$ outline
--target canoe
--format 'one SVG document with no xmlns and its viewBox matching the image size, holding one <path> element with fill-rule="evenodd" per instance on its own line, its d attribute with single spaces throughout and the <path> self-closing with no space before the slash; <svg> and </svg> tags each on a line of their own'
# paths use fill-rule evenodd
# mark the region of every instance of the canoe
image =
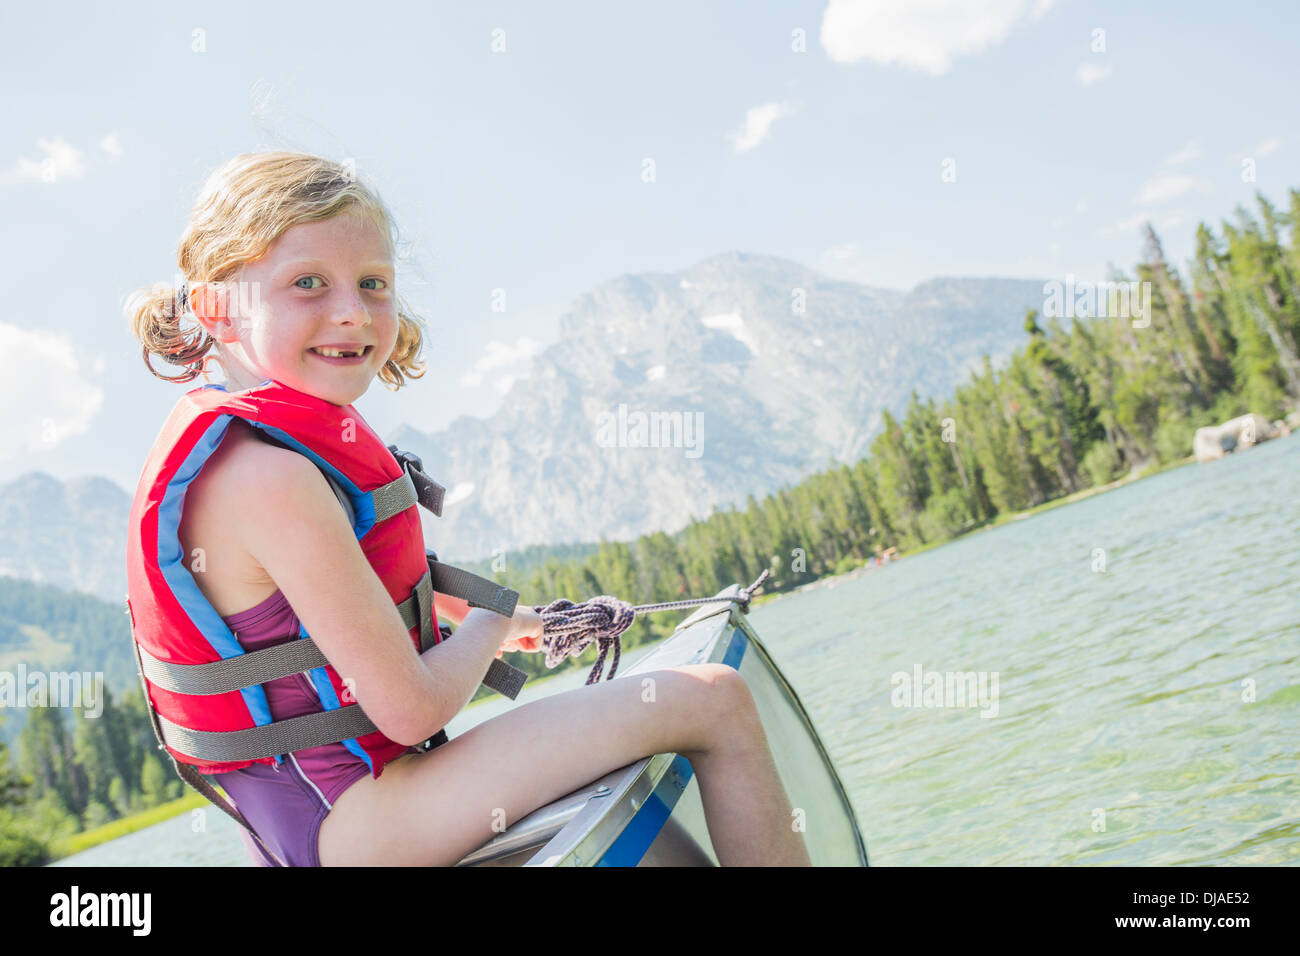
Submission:
<svg viewBox="0 0 1300 956">
<path fill-rule="evenodd" d="M 460 861 L 459 866 L 714 866 L 718 863 L 708 836 L 697 779 L 688 760 L 677 753 L 651 755 L 602 777 L 529 814 Z M 776 665 L 743 612 L 733 602 L 703 605 L 677 627 L 673 634 L 615 679 L 631 679 L 647 671 L 693 663 L 720 662 L 739 669 L 754 697 L 783 784 L 796 812 L 791 825 L 801 824 L 806 845 L 814 866 L 867 866 L 867 852 L 850 802 L 833 764 L 797 694 Z M 736 594 L 740 587 L 732 585 L 718 596 Z"/>
</svg>

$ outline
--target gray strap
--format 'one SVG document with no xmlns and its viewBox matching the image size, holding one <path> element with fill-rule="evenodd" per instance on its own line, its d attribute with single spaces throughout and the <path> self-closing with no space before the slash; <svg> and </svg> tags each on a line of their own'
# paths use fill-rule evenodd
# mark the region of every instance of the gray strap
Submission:
<svg viewBox="0 0 1300 956">
<path fill-rule="evenodd" d="M 223 762 L 258 759 L 363 736 L 378 730 L 357 704 L 273 722 L 262 726 L 227 732 L 197 731 L 174 723 L 157 714 L 156 734 L 173 749 L 202 761 Z M 226 693 L 329 663 L 311 638 L 303 638 L 214 662 L 187 666 L 159 660 L 135 642 L 143 675 L 154 685 L 179 694 L 208 695 Z M 407 599 L 396 606 L 407 629 L 421 625 L 420 649 L 422 653 L 444 636 L 432 626 L 433 596 L 440 568 L 454 573 L 446 580 L 468 585 L 472 596 L 484 597 L 483 588 L 490 585 L 493 600 L 497 591 L 507 591 L 512 612 L 518 595 L 487 580 L 430 559 L 430 567 Z M 482 683 L 512 700 L 517 697 L 528 677 L 524 672 L 500 659 L 491 661 Z"/>
<path fill-rule="evenodd" d="M 252 760 L 289 753 L 312 747 L 363 736 L 375 732 L 376 728 L 358 704 L 352 704 L 332 710 L 307 714 L 237 731 L 201 731 L 183 727 L 158 714 L 164 741 L 175 750 L 199 760 L 218 762 Z"/>
<path fill-rule="evenodd" d="M 374 508 L 374 524 L 377 524 L 418 504 L 423 505 L 435 514 L 440 515 L 445 489 L 407 462 L 402 460 L 403 475 L 370 492 Z M 322 473 L 346 512 L 350 523 L 355 527 L 355 513 L 350 500 L 340 484 L 322 468 Z"/>
<path fill-rule="evenodd" d="M 150 699 L 141 656 L 143 650 L 137 642 L 132 640 L 136 651 L 139 677 L 152 728 L 159 743 L 159 747 L 170 760 L 177 775 L 185 782 L 246 829 L 252 837 L 275 863 L 282 867 L 286 865 L 263 841 L 236 806 L 222 796 L 195 767 L 178 761 L 174 755 L 164 749 L 165 744 L 161 718 L 154 708 Z M 447 741 L 444 734 L 442 741 L 431 737 L 431 747 Z"/>
<path fill-rule="evenodd" d="M 158 659 L 141 646 L 138 650 L 142 672 L 150 683 L 170 692 L 198 696 L 207 696 L 228 693 L 326 665 L 328 660 L 309 636 L 217 661 L 198 664 L 179 664 Z M 420 625 L 420 653 L 436 644 L 440 636 L 433 628 L 433 595 L 435 590 L 457 596 L 495 600 L 498 605 L 517 602 L 517 594 L 467 572 L 434 561 L 407 599 L 396 606 L 403 623 L 409 629 Z M 514 700 L 526 677 L 521 671 L 499 660 L 493 662 L 483 683 Z M 454 594 L 449 587 L 468 583 L 469 595 Z M 438 577 L 450 582 L 447 590 L 435 586 Z M 506 591 L 507 598 L 497 598 L 499 591 Z M 492 590 L 490 596 L 483 593 L 486 588 Z"/>
<path fill-rule="evenodd" d="M 493 659 L 483 680 L 482 684 L 512 700 L 516 699 L 528 677 L 525 672 L 500 659 Z"/>
<path fill-rule="evenodd" d="M 410 597 L 399 606 L 415 604 L 416 608 L 408 613 L 418 613 L 421 629 L 421 653 L 437 642 L 431 626 L 433 591 L 460 597 L 465 596 L 435 586 L 434 582 L 444 577 L 439 569 L 445 569 L 465 575 L 463 579 L 449 579 L 461 583 L 471 578 L 476 592 L 483 586 L 491 587 L 493 597 L 500 604 L 505 599 L 496 599 L 496 591 L 508 591 L 511 617 L 517 597 L 516 592 L 504 589 L 487 580 L 440 563 L 430 552 L 429 559 L 430 573 L 423 577 Z M 512 700 L 516 699 L 528 677 L 525 672 L 500 659 L 493 659 L 481 684 Z M 443 637 L 440 631 L 437 636 L 439 640 Z M 408 619 L 403 615 L 404 624 Z M 414 622 L 407 626 L 415 626 Z"/>
<path fill-rule="evenodd" d="M 173 693 L 204 696 L 227 693 L 322 666 L 329 663 L 312 640 L 302 638 L 214 662 L 187 665 L 167 662 L 155 657 L 141 646 L 139 650 L 144 674 L 151 684 Z"/>
<path fill-rule="evenodd" d="M 397 605 L 397 609 L 407 629 L 420 625 L 420 652 L 423 652 L 436 643 L 433 627 L 433 588 L 431 571 L 426 571 L 408 598 Z"/>
<path fill-rule="evenodd" d="M 197 664 L 179 664 L 158 659 L 142 647 L 138 648 L 143 673 L 150 683 L 169 692 L 200 696 L 223 694 L 309 670 L 330 663 L 310 637 L 287 642 L 213 662 Z M 425 651 L 435 643 L 432 621 L 433 591 L 430 572 L 426 571 L 409 598 L 396 606 L 406 629 L 421 625 L 420 652 Z"/>
<path fill-rule="evenodd" d="M 265 725 L 233 731 L 199 731 L 179 725 L 154 712 L 157 723 L 155 732 L 168 746 L 198 760 L 217 762 L 253 760 L 364 736 L 378 730 L 357 703 L 335 709 L 272 722 Z M 493 660 L 484 678 L 483 684 L 514 700 L 527 678 L 527 674 L 500 660 Z"/>
<path fill-rule="evenodd" d="M 441 517 L 445 488 L 428 476 L 424 471 L 421 459 L 412 453 L 401 450 L 395 445 L 389 445 L 388 448 L 395 458 L 412 477 L 418 494 L 419 503 L 434 514 Z"/>
<path fill-rule="evenodd" d="M 430 567 L 433 575 L 432 584 L 436 592 L 463 599 L 472 606 L 488 609 L 507 617 L 513 617 L 517 605 L 518 593 L 465 570 L 430 559 Z"/>
<path fill-rule="evenodd" d="M 175 770 L 182 780 L 187 783 L 212 803 L 243 826 L 271 859 L 281 868 L 289 865 L 272 851 L 234 805 L 225 800 L 195 767 L 178 761 L 169 753 Z"/>
<path fill-rule="evenodd" d="M 375 511 L 374 522 L 377 524 L 417 504 L 418 497 L 415 485 L 409 472 L 404 468 L 402 476 L 373 490 L 371 494 Z"/>
<path fill-rule="evenodd" d="M 157 737 L 178 752 L 202 761 L 229 762 L 260 759 L 363 736 L 378 730 L 357 704 L 230 732 L 199 731 L 173 723 L 149 707 Z M 329 662 L 309 637 L 216 661 L 190 666 L 159 660 L 135 642 L 142 679 L 170 692 L 201 696 L 229 693 L 325 665 Z M 434 591 L 461 598 L 471 605 L 512 617 L 517 603 L 518 593 L 466 571 L 442 564 L 429 552 L 429 569 L 406 599 L 395 606 L 407 630 L 419 625 L 421 653 L 439 641 L 444 635 L 434 629 L 432 617 Z M 372 491 L 376 524 L 419 503 L 440 517 L 445 489 L 424 474 L 418 457 L 389 446 L 404 470 L 402 476 Z M 500 660 L 492 660 L 482 684 L 514 700 L 528 677 L 524 672 Z M 198 773 L 181 773 L 182 777 L 254 834 L 240 813 L 217 795 Z M 357 520 L 350 500 L 338 483 L 322 471 L 354 528 Z M 178 772 L 193 770 L 173 760 Z M 432 738 L 446 740 L 444 731 Z"/>
</svg>

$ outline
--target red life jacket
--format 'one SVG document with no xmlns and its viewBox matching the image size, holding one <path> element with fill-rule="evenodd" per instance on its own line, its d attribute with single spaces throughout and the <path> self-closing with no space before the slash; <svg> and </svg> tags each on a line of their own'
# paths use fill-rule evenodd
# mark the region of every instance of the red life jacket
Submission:
<svg viewBox="0 0 1300 956">
<path fill-rule="evenodd" d="M 417 652 L 441 640 L 432 586 L 442 573 L 442 593 L 475 597 L 469 603 L 512 615 L 516 594 L 465 572 L 436 564 L 436 556 L 426 552 L 416 500 L 440 514 L 442 488 L 421 473 L 418 459 L 401 452 L 401 463 L 351 405 L 340 406 L 268 380 L 255 387 L 230 394 L 222 385 L 204 385 L 183 395 L 163 425 L 142 472 L 131 509 L 127 546 L 128 606 L 146 694 L 157 734 L 175 760 L 207 773 L 227 772 L 257 763 L 279 764 L 280 753 L 340 740 L 378 776 L 384 765 L 410 749 L 379 732 L 366 718 L 342 680 L 300 627 L 299 640 L 245 654 L 229 627 L 203 595 L 185 564 L 179 529 L 187 490 L 237 417 L 273 441 L 307 456 L 323 471 L 344 504 L 364 554 L 407 623 Z M 321 702 L 321 713 L 273 722 L 261 681 L 306 670 Z M 496 660 L 489 675 L 504 673 Z"/>
</svg>

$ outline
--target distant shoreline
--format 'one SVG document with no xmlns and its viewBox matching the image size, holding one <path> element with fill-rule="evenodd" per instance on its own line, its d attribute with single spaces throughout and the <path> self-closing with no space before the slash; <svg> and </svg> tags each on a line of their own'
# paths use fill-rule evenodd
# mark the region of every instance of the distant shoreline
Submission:
<svg viewBox="0 0 1300 956">
<path fill-rule="evenodd" d="M 1016 521 L 1128 485 L 1149 477 L 1196 462 L 1194 454 L 1183 459 L 1160 465 L 1152 465 L 1124 476 L 1104 485 L 1092 487 L 1041 503 L 1029 508 L 997 515 L 992 519 L 963 531 L 952 537 L 930 542 L 909 551 L 900 551 L 890 564 L 960 540 L 974 534 Z M 752 602 L 755 607 L 803 592 L 817 589 L 838 581 L 857 578 L 888 565 L 875 565 L 865 562 L 856 568 L 837 574 L 825 575 L 791 590 L 756 596 Z"/>
</svg>

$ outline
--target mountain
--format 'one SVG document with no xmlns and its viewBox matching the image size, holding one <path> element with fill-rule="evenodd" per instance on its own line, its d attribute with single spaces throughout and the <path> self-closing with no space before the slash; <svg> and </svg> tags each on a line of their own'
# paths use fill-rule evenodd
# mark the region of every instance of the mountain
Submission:
<svg viewBox="0 0 1300 956">
<path fill-rule="evenodd" d="M 853 462 L 866 454 L 886 408 L 900 414 L 913 388 L 922 396 L 947 396 L 987 352 L 995 362 L 1024 342 L 1023 310 L 1042 306 L 1042 283 L 1028 280 L 937 278 L 903 292 L 830 279 L 790 260 L 732 252 L 707 259 L 682 272 L 622 275 L 581 296 L 561 319 L 560 339 L 533 359 L 529 372 L 513 383 L 500 410 L 487 420 L 462 416 L 443 431 L 426 433 L 405 425 L 384 439 L 421 456 L 428 472 L 449 489 L 442 520 L 425 516 L 427 539 L 447 560 L 464 562 L 534 545 L 630 539 L 650 530 L 675 531 L 694 517 L 768 493 L 836 461 Z M 103 477 L 80 478 L 66 483 L 34 471 L 0 489 L 0 574 L 83 591 L 120 605 L 125 594 L 124 553 L 130 494 Z M 636 429 L 638 411 L 664 430 Z"/>
<path fill-rule="evenodd" d="M 126 527 L 131 499 L 129 494 L 106 477 L 90 476 L 63 482 L 43 472 L 29 472 L 0 488 L 0 576 L 27 579 L 92 594 L 123 607 L 126 593 L 125 562 Z"/>
<path fill-rule="evenodd" d="M 996 361 L 1024 342 L 1024 310 L 1042 304 L 1041 280 L 937 278 L 904 292 L 830 279 L 790 260 L 732 252 L 707 259 L 682 272 L 627 275 L 605 282 L 577 300 L 561 321 L 560 340 L 535 357 L 528 373 L 513 383 L 500 410 L 487 420 L 462 416 L 437 433 L 401 426 L 388 440 L 421 456 L 428 472 L 449 489 L 442 519 L 428 521 L 429 540 L 447 560 L 468 560 L 541 543 L 631 538 L 653 529 L 672 531 L 710 511 L 768 493 L 834 461 L 859 460 L 880 427 L 882 409 L 900 412 L 913 388 L 922 396 L 948 394 L 987 353 Z M 637 430 L 634 413 L 640 411 L 660 428 Z"/>
</svg>

